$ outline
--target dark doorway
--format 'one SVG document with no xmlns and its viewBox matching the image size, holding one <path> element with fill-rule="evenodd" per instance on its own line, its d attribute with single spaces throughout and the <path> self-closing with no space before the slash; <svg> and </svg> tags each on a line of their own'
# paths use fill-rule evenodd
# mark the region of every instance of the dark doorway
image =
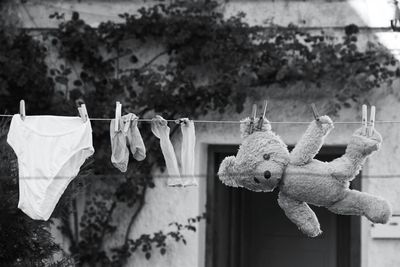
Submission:
<svg viewBox="0 0 400 267">
<path fill-rule="evenodd" d="M 296 226 L 287 219 L 284 213 L 277 204 L 277 192 L 267 193 L 257 193 L 242 189 L 224 186 L 219 180 L 216 174 L 221 161 L 227 156 L 236 154 L 238 146 L 210 146 L 209 151 L 207 191 L 207 210 L 209 217 L 207 222 L 206 251 L 206 267 L 259 267 L 263 266 L 278 267 L 360 267 L 360 218 L 355 216 L 342 216 L 331 213 L 324 208 L 311 206 L 319 218 L 323 234 L 316 238 L 308 238 L 299 231 Z M 323 161 L 329 161 L 344 154 L 345 147 L 323 147 L 316 158 Z M 352 188 L 361 189 L 361 180 L 358 176 L 352 183 Z"/>
</svg>

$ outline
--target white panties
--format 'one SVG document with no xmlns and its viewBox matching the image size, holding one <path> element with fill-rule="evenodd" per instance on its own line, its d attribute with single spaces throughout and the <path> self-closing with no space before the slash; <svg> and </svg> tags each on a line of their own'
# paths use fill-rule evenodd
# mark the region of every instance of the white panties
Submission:
<svg viewBox="0 0 400 267">
<path fill-rule="evenodd" d="M 21 121 L 20 114 L 15 114 L 12 119 L 7 139 L 7 141 L 13 149 L 18 158 L 19 178 L 19 199 L 18 208 L 33 219 L 42 220 L 48 220 L 61 196 L 71 181 L 75 178 L 86 159 L 94 153 L 94 149 L 92 143 L 92 132 L 90 121 L 83 122 L 80 117 L 46 116 L 27 116 Z"/>
</svg>

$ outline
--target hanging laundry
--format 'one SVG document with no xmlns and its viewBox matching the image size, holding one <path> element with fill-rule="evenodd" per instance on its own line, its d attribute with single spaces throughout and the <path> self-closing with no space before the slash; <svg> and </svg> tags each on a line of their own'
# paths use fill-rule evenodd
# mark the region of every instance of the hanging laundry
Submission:
<svg viewBox="0 0 400 267">
<path fill-rule="evenodd" d="M 167 183 L 168 186 L 181 186 L 183 183 L 180 174 L 177 161 L 175 154 L 174 149 L 169 137 L 170 129 L 167 125 L 167 121 L 160 116 L 158 115 L 152 120 L 151 129 L 155 136 L 160 139 L 160 145 L 162 152 L 165 161 L 168 174 L 168 178 Z"/>
<path fill-rule="evenodd" d="M 158 115 L 152 121 L 151 129 L 155 136 L 160 139 L 160 144 L 167 168 L 168 175 L 167 186 L 186 186 L 197 185 L 197 182 L 194 177 L 194 157 L 195 135 L 194 125 L 193 121 L 189 121 L 188 119 L 182 119 L 181 127 L 182 135 L 181 160 L 182 162 L 182 174 L 180 173 L 174 149 L 169 137 L 170 129 L 167 125 L 167 121 Z"/>
<path fill-rule="evenodd" d="M 78 117 L 48 116 L 26 116 L 23 121 L 18 113 L 12 119 L 7 139 L 7 141 L 13 149 L 18 158 L 19 178 L 19 199 L 18 208 L 20 209 L 30 217 L 37 220 L 48 220 L 60 198 L 71 181 L 75 178 L 86 159 L 91 156 L 94 152 L 92 141 L 92 131 L 90 120 L 83 121 Z"/>
<path fill-rule="evenodd" d="M 129 161 L 129 155 L 128 144 L 134 159 L 141 161 L 145 159 L 146 155 L 146 150 L 141 136 L 137 124 L 138 118 L 135 114 L 129 113 L 129 114 L 122 116 L 120 120 L 118 120 L 119 124 L 118 131 L 115 131 L 115 119 L 112 119 L 110 125 L 110 134 L 112 154 L 111 157 L 111 161 L 114 166 L 122 172 L 126 172 Z"/>
<path fill-rule="evenodd" d="M 184 186 L 196 186 L 198 185 L 197 181 L 194 176 L 195 170 L 195 145 L 196 141 L 195 132 L 194 122 L 186 118 L 182 120 L 181 126 L 182 138 L 181 156 L 182 166 L 182 173 Z"/>
<path fill-rule="evenodd" d="M 122 117 L 122 119 L 125 125 L 124 126 L 124 131 L 127 137 L 131 153 L 132 153 L 134 159 L 138 161 L 143 161 L 146 157 L 146 151 L 143 140 L 140 133 L 137 125 L 138 121 L 138 117 L 134 114 L 130 113 Z"/>
<path fill-rule="evenodd" d="M 110 130 L 111 148 L 112 152 L 111 157 L 111 161 L 114 167 L 115 167 L 122 172 L 126 172 L 129 160 L 129 152 L 127 146 L 127 139 L 125 135 L 122 130 L 123 124 L 122 120 L 118 120 L 120 125 L 118 131 L 115 131 L 115 123 L 116 123 L 114 119 L 112 119 L 110 125 Z"/>
</svg>

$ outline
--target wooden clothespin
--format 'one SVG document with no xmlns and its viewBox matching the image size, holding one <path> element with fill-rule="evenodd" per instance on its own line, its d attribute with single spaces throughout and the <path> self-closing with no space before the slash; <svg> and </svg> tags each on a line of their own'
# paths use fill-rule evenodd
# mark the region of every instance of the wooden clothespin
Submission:
<svg viewBox="0 0 400 267">
<path fill-rule="evenodd" d="M 182 123 L 186 125 L 189 120 L 188 118 L 179 118 L 181 119 L 176 119 L 175 122 L 177 124 L 182 124 Z"/>
<path fill-rule="evenodd" d="M 20 107 L 19 111 L 21 119 L 24 120 L 26 116 L 25 107 L 25 102 L 26 101 L 22 100 L 20 102 Z"/>
<path fill-rule="evenodd" d="M 83 122 L 85 121 L 84 116 L 84 115 L 81 105 L 84 103 L 82 99 L 77 99 L 75 102 L 76 106 L 77 104 L 77 110 L 78 108 L 79 115 Z"/>
<path fill-rule="evenodd" d="M 362 105 L 362 134 L 365 135 L 367 134 L 367 130 L 368 124 L 367 119 L 368 121 L 367 116 L 367 105 L 363 104 L 365 105 Z"/>
<path fill-rule="evenodd" d="M 128 132 L 129 128 L 132 124 L 132 121 L 136 120 L 137 118 L 138 120 L 137 116 L 132 113 L 130 113 L 126 115 L 123 122 L 124 122 L 124 127 L 123 132 L 126 133 Z"/>
<path fill-rule="evenodd" d="M 375 113 L 376 111 L 375 106 L 371 106 L 370 118 L 368 126 L 368 136 L 372 136 L 373 134 L 374 127 L 375 121 Z"/>
<path fill-rule="evenodd" d="M 173 122 L 175 122 L 175 124 L 181 124 L 183 122 L 182 119 L 177 119 Z"/>
<path fill-rule="evenodd" d="M 253 104 L 252 109 L 252 117 L 250 118 L 249 133 L 251 134 L 253 132 L 254 128 L 254 124 L 257 114 L 257 105 L 255 104 Z"/>
<path fill-rule="evenodd" d="M 118 101 L 116 102 L 115 119 L 115 131 L 117 132 L 119 129 L 120 122 L 122 111 L 122 106 L 120 102 Z"/>
<path fill-rule="evenodd" d="M 89 118 L 88 113 L 86 107 L 86 105 L 85 104 L 81 104 L 81 112 L 83 117 L 83 121 L 86 122 L 88 119 Z"/>
<path fill-rule="evenodd" d="M 76 109 L 78 109 L 79 115 L 82 120 L 83 121 L 84 121 L 84 117 L 83 112 L 81 107 L 80 106 Z"/>
<path fill-rule="evenodd" d="M 313 114 L 315 120 L 318 121 L 320 120 L 320 116 L 316 107 L 314 103 L 312 103 L 311 106 Z"/>
<path fill-rule="evenodd" d="M 258 129 L 260 129 L 261 131 L 262 128 L 266 113 L 268 101 L 266 100 L 265 99 L 263 112 L 262 117 L 261 115 L 258 123 Z"/>
</svg>

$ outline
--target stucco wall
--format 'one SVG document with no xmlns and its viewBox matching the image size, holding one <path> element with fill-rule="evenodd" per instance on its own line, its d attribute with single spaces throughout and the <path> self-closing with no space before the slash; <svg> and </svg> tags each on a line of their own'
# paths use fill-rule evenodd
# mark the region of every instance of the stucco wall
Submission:
<svg viewBox="0 0 400 267">
<path fill-rule="evenodd" d="M 362 32 L 364 40 L 379 38 L 396 53 L 398 48 L 397 35 L 382 28 L 388 27 L 392 11 L 390 2 L 374 0 L 355 0 L 351 1 L 233 1 L 224 5 L 223 9 L 227 15 L 242 11 L 247 13 L 249 24 L 262 24 L 265 20 L 270 19 L 279 24 L 286 25 L 291 22 L 314 29 L 320 27 L 338 34 L 343 31 L 342 26 L 352 23 L 367 27 Z M 155 189 L 149 191 L 146 198 L 146 206 L 140 214 L 132 234 L 133 239 L 142 233 L 149 233 L 165 228 L 170 221 L 183 221 L 187 218 L 198 215 L 204 211 L 206 200 L 207 145 L 212 144 L 240 144 L 238 125 L 214 125 L 196 124 L 197 145 L 196 154 L 196 166 L 199 177 L 199 188 L 176 189 L 165 187 L 162 180 L 157 180 Z M 362 187 L 363 191 L 385 196 L 393 205 L 395 213 L 400 213 L 400 155 L 399 147 L 397 142 L 400 138 L 400 124 L 377 124 L 376 127 L 383 135 L 384 141 L 383 148 L 364 165 Z M 84 1 L 80 3 L 73 1 L 36 1 L 28 1 L 26 6 L 17 8 L 24 27 L 29 28 L 43 28 L 56 27 L 55 22 L 48 19 L 48 15 L 56 11 L 71 14 L 71 10 L 78 10 L 84 19 L 94 26 L 105 20 L 118 20 L 117 13 L 134 12 L 143 3 L 138 1 Z M 205 227 L 203 223 L 198 231 L 188 236 L 186 245 L 171 243 L 167 255 L 162 257 L 155 254 L 148 262 L 141 253 L 131 259 L 132 266 L 204 266 L 205 248 Z M 400 266 L 400 240 L 375 240 L 370 237 L 371 223 L 362 219 L 362 267 L 389 266 Z M 268 95 L 264 95 L 269 100 L 268 117 L 271 121 L 308 121 L 312 119 L 307 102 L 290 99 L 273 99 Z M 377 120 L 400 120 L 400 95 L 396 92 L 388 95 L 385 89 L 378 89 L 367 98 L 377 107 Z M 280 125 L 273 125 L 274 130 L 280 135 L 287 144 L 295 144 L 306 127 L 302 124 Z M 326 140 L 327 145 L 345 145 L 357 126 L 338 124 Z M 360 120 L 360 106 L 354 106 L 353 108 L 341 110 L 334 121 L 349 121 Z M 209 115 L 209 118 L 225 120 L 239 119 L 250 114 L 251 102 L 243 113 L 228 112 L 224 115 Z M 322 114 L 326 103 L 322 101 L 316 103 Z M 399 177 L 383 178 L 378 176 L 397 173 Z M 108 243 L 111 245 L 119 240 L 115 240 Z M 398 82 L 393 87 L 398 88 Z M 121 219 L 121 224 L 126 223 Z"/>
</svg>

